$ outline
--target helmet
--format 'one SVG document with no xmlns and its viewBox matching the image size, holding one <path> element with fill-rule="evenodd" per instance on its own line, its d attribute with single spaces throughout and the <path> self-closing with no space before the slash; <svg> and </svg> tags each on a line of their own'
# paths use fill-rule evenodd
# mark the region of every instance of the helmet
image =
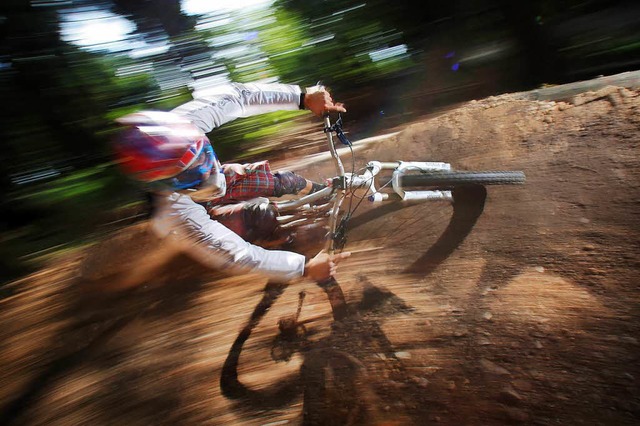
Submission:
<svg viewBox="0 0 640 426">
<path fill-rule="evenodd" d="M 210 194 L 221 192 L 211 191 L 213 184 L 224 193 L 224 176 L 221 176 L 221 166 L 209 141 L 205 134 L 187 119 L 175 113 L 155 111 L 141 111 L 117 119 L 125 128 L 115 145 L 116 156 L 120 159 L 120 164 L 124 171 L 136 180 L 174 190 L 196 189 L 207 186 Z"/>
</svg>

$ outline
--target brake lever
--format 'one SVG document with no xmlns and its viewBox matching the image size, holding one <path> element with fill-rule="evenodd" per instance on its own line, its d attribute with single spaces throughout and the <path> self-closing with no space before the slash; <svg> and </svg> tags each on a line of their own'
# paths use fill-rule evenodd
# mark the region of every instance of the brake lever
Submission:
<svg viewBox="0 0 640 426">
<path fill-rule="evenodd" d="M 340 114 L 339 114 L 338 118 L 332 126 L 323 130 L 326 132 L 334 131 L 336 135 L 342 144 L 346 146 L 352 146 L 352 144 L 345 134 L 342 129 L 342 118 Z"/>
</svg>

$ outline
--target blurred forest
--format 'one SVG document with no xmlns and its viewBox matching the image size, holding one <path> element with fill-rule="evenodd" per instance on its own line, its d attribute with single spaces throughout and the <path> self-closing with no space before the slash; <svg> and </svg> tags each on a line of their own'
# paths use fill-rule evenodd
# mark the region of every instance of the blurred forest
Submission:
<svg viewBox="0 0 640 426">
<path fill-rule="evenodd" d="M 640 62 L 640 3 L 632 1 L 578 0 L 449 0 L 417 1 L 276 0 L 261 7 L 191 14 L 179 0 L 3 0 L 0 10 L 0 67 L 2 160 L 0 164 L 0 202 L 1 206 L 0 283 L 34 269 L 45 255 L 85 244 L 105 229 L 101 225 L 129 216 L 127 209 L 143 200 L 143 194 L 117 172 L 111 161 L 109 142 L 116 129 L 112 119 L 138 109 L 170 109 L 192 98 L 194 93 L 227 81 L 277 81 L 310 86 L 321 80 L 349 108 L 348 121 L 369 123 L 360 136 L 444 106 L 489 95 L 585 79 L 637 69 Z M 305 113 L 291 112 L 237 121 L 216 131 L 213 140 L 224 161 L 238 158 L 276 132 L 284 132 Z M 125 38 L 109 40 L 109 26 L 100 25 L 116 18 L 130 23 Z M 71 30 L 82 24 L 107 40 L 91 44 Z"/>
</svg>

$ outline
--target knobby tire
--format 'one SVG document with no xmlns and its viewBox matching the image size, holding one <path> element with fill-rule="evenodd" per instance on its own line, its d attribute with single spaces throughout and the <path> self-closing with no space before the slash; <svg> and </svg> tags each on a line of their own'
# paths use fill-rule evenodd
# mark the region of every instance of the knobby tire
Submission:
<svg viewBox="0 0 640 426">
<path fill-rule="evenodd" d="M 479 172 L 473 171 L 445 171 L 441 172 L 433 172 L 402 176 L 401 181 L 402 185 L 406 187 L 450 187 L 466 185 L 517 185 L 525 183 L 525 176 L 523 172 L 517 171 L 483 171 Z"/>
</svg>

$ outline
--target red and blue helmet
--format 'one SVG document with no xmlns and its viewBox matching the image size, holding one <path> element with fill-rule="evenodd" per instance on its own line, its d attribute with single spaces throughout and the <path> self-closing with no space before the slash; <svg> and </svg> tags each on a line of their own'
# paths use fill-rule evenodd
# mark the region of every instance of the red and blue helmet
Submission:
<svg viewBox="0 0 640 426">
<path fill-rule="evenodd" d="M 116 121 L 125 127 L 115 144 L 115 151 L 124 172 L 140 182 L 161 184 L 174 190 L 191 189 L 196 188 L 208 180 L 210 176 L 219 174 L 220 164 L 206 135 L 187 119 L 174 113 L 157 111 L 142 111 L 124 116 Z"/>
</svg>

